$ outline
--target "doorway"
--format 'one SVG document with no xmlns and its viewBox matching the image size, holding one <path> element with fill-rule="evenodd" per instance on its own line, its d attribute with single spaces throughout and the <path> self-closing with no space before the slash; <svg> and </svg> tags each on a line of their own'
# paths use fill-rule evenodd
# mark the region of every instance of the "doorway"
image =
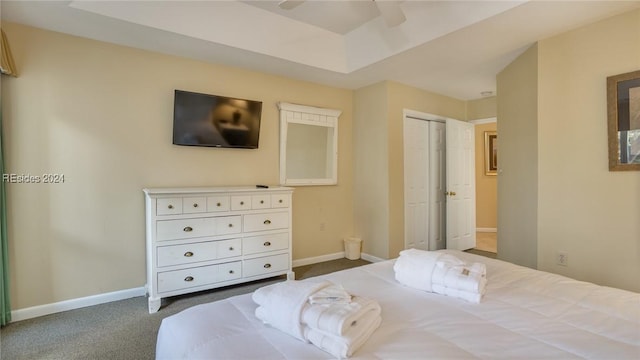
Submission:
<svg viewBox="0 0 640 360">
<path fill-rule="evenodd" d="M 476 250 L 497 254 L 497 188 L 498 174 L 497 163 L 493 165 L 495 171 L 488 171 L 487 167 L 488 161 L 487 157 L 488 135 L 493 134 L 497 136 L 497 119 L 493 117 L 484 119 L 474 120 L 469 122 L 475 125 L 476 147 L 476 202 L 477 214 L 476 218 L 477 226 L 477 241 Z"/>
<path fill-rule="evenodd" d="M 475 137 L 473 125 L 466 122 L 440 117 L 435 115 L 404 110 L 404 210 L 405 248 L 415 248 L 427 250 L 435 250 L 445 248 L 464 250 L 474 248 L 476 244 L 475 207 Z"/>
</svg>

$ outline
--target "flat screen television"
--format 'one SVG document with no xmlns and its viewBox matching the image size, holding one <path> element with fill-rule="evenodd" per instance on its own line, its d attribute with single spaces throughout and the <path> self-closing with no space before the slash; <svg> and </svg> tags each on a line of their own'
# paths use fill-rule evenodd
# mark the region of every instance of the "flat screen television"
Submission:
<svg viewBox="0 0 640 360">
<path fill-rule="evenodd" d="M 174 107 L 173 144 L 189 146 L 200 146 L 230 148 L 258 148 L 261 116 L 262 102 L 249 100 L 197 93 L 180 90 L 175 90 Z"/>
</svg>

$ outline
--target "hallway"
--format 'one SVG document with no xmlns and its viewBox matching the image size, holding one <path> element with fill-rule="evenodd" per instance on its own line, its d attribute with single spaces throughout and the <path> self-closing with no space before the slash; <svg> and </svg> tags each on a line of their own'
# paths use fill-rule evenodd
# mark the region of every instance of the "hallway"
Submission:
<svg viewBox="0 0 640 360">
<path fill-rule="evenodd" d="M 488 252 L 497 253 L 497 232 L 476 232 L 476 245 L 475 249 Z"/>
</svg>

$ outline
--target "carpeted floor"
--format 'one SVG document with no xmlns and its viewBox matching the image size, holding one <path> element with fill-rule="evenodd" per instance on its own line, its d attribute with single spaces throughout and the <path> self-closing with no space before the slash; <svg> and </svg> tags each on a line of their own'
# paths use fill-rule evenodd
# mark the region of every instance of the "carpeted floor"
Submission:
<svg viewBox="0 0 640 360">
<path fill-rule="evenodd" d="M 80 359 L 84 360 L 113 359 L 132 359 L 139 360 L 155 358 L 155 346 L 158 329 L 163 318 L 195 305 L 214 301 L 241 294 L 249 293 L 262 286 L 285 280 L 284 276 L 208 291 L 165 299 L 159 312 L 152 314 L 148 313 L 146 297 L 138 297 L 45 316 L 9 324 L 0 330 L 0 358 L 5 360 L 24 359 Z M 294 268 L 296 279 L 302 279 L 367 264 L 365 260 L 355 260 L 339 259 L 331 261 Z"/>
</svg>

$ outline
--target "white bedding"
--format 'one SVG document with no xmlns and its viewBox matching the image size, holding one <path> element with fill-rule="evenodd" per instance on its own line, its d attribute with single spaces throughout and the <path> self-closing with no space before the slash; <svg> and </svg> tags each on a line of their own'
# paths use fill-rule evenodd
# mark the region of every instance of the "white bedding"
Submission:
<svg viewBox="0 0 640 360">
<path fill-rule="evenodd" d="M 330 274 L 321 277 L 343 286 L 349 293 L 376 299 L 382 307 L 382 324 L 351 359 L 425 359 L 477 358 L 494 359 L 537 358 L 640 359 L 640 294 L 579 281 L 467 253 L 447 251 L 467 262 L 481 262 L 487 265 L 487 292 L 479 304 L 413 289 L 401 285 L 394 280 L 393 260 L 373 264 Z M 156 353 L 157 359 L 331 359 L 330 355 L 312 345 L 264 325 L 254 315 L 256 305 L 247 294 L 191 308 L 163 320 L 158 335 Z"/>
</svg>

